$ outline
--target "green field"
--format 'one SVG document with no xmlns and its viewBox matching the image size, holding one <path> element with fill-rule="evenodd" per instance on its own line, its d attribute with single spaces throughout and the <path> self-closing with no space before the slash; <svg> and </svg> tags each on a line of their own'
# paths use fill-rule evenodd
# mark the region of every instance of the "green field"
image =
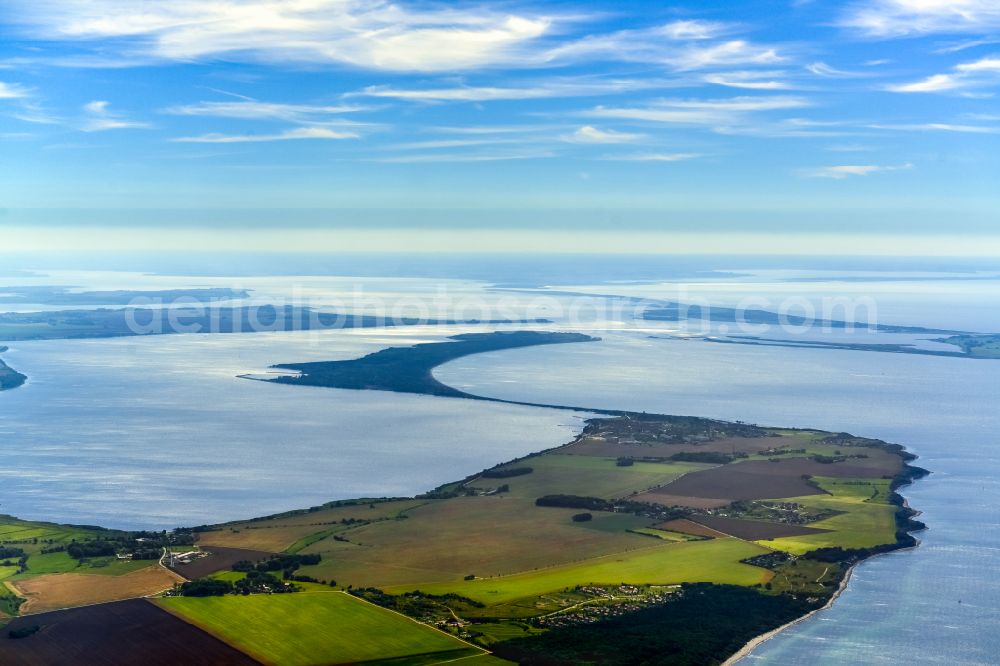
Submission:
<svg viewBox="0 0 1000 666">
<path fill-rule="evenodd" d="M 833 495 L 819 495 L 788 499 L 810 508 L 841 511 L 839 515 L 812 523 L 808 526 L 831 531 L 812 535 L 758 541 L 765 546 L 799 554 L 821 547 L 865 548 L 895 542 L 895 515 L 896 507 L 888 503 L 889 493 L 889 481 L 881 479 L 834 479 L 815 477 L 814 481 Z"/>
<path fill-rule="evenodd" d="M 272 595 L 233 596 L 203 598 L 169 597 L 156 600 L 160 606 L 265 663 L 286 666 L 305 666 L 409 658 L 398 663 L 439 663 L 482 654 L 481 650 L 436 630 L 343 593 L 331 591 Z"/>
<path fill-rule="evenodd" d="M 114 576 L 126 574 L 149 566 L 156 562 L 152 560 L 120 560 L 114 557 L 106 557 L 92 558 L 82 561 L 74 559 L 64 552 L 30 555 L 27 562 L 27 572 L 18 575 L 17 579 L 46 574 L 61 573 L 78 573 L 108 575 Z"/>
<path fill-rule="evenodd" d="M 421 591 L 434 594 L 453 592 L 490 605 L 508 602 L 585 584 L 678 584 L 682 582 L 707 582 L 748 585 L 766 582 L 771 575 L 763 569 L 742 564 L 739 560 L 767 552 L 764 548 L 739 540 L 729 538 L 658 545 L 626 553 L 607 556 L 572 564 L 507 576 L 418 586 Z M 385 590 L 395 593 L 413 590 L 416 586 L 402 586 Z"/>
<path fill-rule="evenodd" d="M 8 543 L 20 547 L 29 552 L 36 551 L 45 545 L 51 545 L 42 542 L 50 542 L 56 544 L 63 544 L 74 540 L 84 540 L 93 538 L 101 533 L 99 530 L 93 530 L 71 526 L 21 520 L 10 516 L 0 515 L 0 543 Z"/>
<path fill-rule="evenodd" d="M 632 534 L 626 530 L 647 527 L 651 521 L 633 515 L 598 512 L 590 522 L 578 523 L 571 521 L 576 510 L 535 506 L 534 499 L 512 497 L 505 495 L 462 497 L 430 503 L 407 512 L 405 520 L 379 522 L 361 526 L 343 533 L 348 542 L 325 539 L 306 548 L 301 552 L 322 554 L 323 560 L 319 565 L 302 567 L 301 573 L 322 580 L 335 580 L 341 585 L 384 587 L 461 580 L 468 574 L 481 576 L 510 574 L 648 547 L 655 543 L 650 537 Z"/>
<path fill-rule="evenodd" d="M 666 484 L 689 472 L 709 468 L 713 465 L 680 462 L 670 463 L 647 463 L 637 462 L 630 466 L 620 467 L 616 465 L 616 458 L 558 454 L 552 453 L 526 460 L 508 467 L 530 467 L 534 470 L 531 474 L 501 479 L 479 477 L 469 484 L 476 487 L 496 487 L 502 484 L 510 486 L 510 496 L 535 499 L 544 495 L 565 494 L 600 497 L 606 499 L 620 498 Z"/>
</svg>

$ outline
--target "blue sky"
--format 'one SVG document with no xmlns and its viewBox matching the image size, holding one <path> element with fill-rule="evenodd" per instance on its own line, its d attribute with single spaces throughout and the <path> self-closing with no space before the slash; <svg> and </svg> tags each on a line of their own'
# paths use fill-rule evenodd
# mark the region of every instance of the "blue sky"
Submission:
<svg viewBox="0 0 1000 666">
<path fill-rule="evenodd" d="M 0 228 L 6 228 L 6 247 L 26 249 L 87 242 L 140 247 L 205 242 L 250 248 L 376 248 L 590 249 L 679 251 L 810 250 L 967 254 L 1000 252 L 1000 102 L 1000 4 L 995 0 L 909 0 L 706 2 L 380 2 L 376 0 L 160 0 L 0 0 Z"/>
</svg>

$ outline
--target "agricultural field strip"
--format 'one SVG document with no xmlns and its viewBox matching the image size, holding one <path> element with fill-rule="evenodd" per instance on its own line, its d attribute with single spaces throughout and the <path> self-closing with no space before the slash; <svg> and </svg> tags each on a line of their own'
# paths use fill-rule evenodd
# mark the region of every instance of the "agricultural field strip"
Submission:
<svg viewBox="0 0 1000 666">
<path fill-rule="evenodd" d="M 472 648 L 479 650 L 483 654 L 491 654 L 488 650 L 444 631 L 436 627 L 419 621 L 395 610 L 379 606 L 365 599 L 351 595 L 345 592 L 337 591 L 335 593 L 343 594 L 352 599 L 397 616 L 410 622 L 420 626 L 429 628 L 447 637 L 465 644 Z"/>
<path fill-rule="evenodd" d="M 60 611 L 119 602 L 136 599 L 149 599 L 172 589 L 172 585 L 143 594 L 119 597 L 91 602 L 77 603 L 61 607 L 50 608 L 46 607 L 36 613 L 31 611 L 30 606 L 27 611 L 22 610 L 21 615 L 27 615 Z M 145 571 L 144 568 L 118 576 L 103 576 L 99 574 L 60 573 L 46 574 L 25 579 L 20 582 L 29 581 L 36 581 L 45 577 L 68 576 L 87 576 L 105 582 Z M 27 608 L 33 599 L 34 592 L 26 592 L 18 588 L 15 581 L 2 581 L 16 595 L 27 600 L 21 609 Z M 183 577 L 165 567 L 161 568 L 173 578 L 174 583 L 184 581 Z M 149 570 L 157 565 L 150 565 Z"/>
<path fill-rule="evenodd" d="M 366 602 L 344 592 L 325 590 L 283 595 L 263 595 L 193 598 L 173 597 L 159 598 L 155 603 L 169 613 L 265 663 L 300 664 L 320 663 L 320 652 L 324 663 L 361 663 L 472 650 L 478 655 L 488 654 L 487 650 L 388 609 Z M 332 653 L 333 644 L 321 642 L 330 626 L 335 626 L 355 638 L 339 645 L 340 653 Z M 400 624 L 399 616 L 406 619 L 405 625 Z"/>
<path fill-rule="evenodd" d="M 772 550 L 756 543 L 727 538 L 703 541 L 692 541 L 661 544 L 629 551 L 623 560 L 620 553 L 585 560 L 566 565 L 559 565 L 505 575 L 465 581 L 387 586 L 384 591 L 395 594 L 419 589 L 427 593 L 440 593 L 453 592 L 484 602 L 502 603 L 546 593 L 572 585 L 592 583 L 615 584 L 625 582 L 632 584 L 673 584 L 687 581 L 716 582 L 703 578 L 698 574 L 676 573 L 685 567 L 699 569 L 714 556 L 719 558 L 714 564 L 726 571 L 715 571 L 705 574 L 710 578 L 723 578 L 736 584 L 751 584 L 764 581 L 770 571 L 742 563 L 738 560 Z M 668 567 L 667 578 L 639 580 L 654 564 L 657 569 Z M 666 556 L 677 554 L 681 559 L 672 562 L 667 556 L 662 560 L 650 561 L 649 556 L 662 554 Z M 610 563 L 617 563 L 616 573 L 603 573 Z M 508 591 L 502 593 L 497 590 L 483 590 L 487 587 L 507 587 Z M 587 576 L 607 576 L 609 580 L 598 580 Z M 541 585 L 533 585 L 538 578 Z"/>
</svg>

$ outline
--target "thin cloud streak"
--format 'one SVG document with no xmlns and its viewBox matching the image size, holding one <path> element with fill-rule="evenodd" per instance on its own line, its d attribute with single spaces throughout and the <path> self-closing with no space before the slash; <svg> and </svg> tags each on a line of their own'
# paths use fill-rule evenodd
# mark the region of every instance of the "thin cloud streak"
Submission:
<svg viewBox="0 0 1000 666">
<path fill-rule="evenodd" d="M 171 139 L 172 142 L 183 143 L 199 143 L 220 144 L 270 142 L 296 140 L 333 140 L 356 139 L 360 136 L 352 132 L 335 131 L 324 127 L 304 127 L 286 130 L 280 133 L 255 135 L 251 134 L 237 135 L 230 135 L 214 133 L 190 137 L 180 137 Z"/>
<path fill-rule="evenodd" d="M 903 165 L 893 166 L 869 165 L 851 165 L 829 166 L 803 170 L 800 172 L 802 176 L 813 178 L 824 178 L 841 180 L 853 177 L 863 177 L 878 173 L 911 169 L 913 165 L 908 163 Z"/>
</svg>

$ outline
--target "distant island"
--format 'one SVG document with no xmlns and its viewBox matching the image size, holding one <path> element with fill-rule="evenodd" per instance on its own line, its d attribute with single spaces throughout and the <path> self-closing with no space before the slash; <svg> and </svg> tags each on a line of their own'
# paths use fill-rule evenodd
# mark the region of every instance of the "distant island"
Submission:
<svg viewBox="0 0 1000 666">
<path fill-rule="evenodd" d="M 922 348 L 908 343 L 864 343 L 830 342 L 805 339 L 801 340 L 768 338 L 753 336 L 698 336 L 691 338 L 713 343 L 807 349 L 841 350 L 907 354 L 956 358 L 983 359 L 1000 359 L 1000 335 L 988 334 L 964 334 L 942 338 L 930 339 L 930 341 L 953 345 L 961 348 L 961 351 Z M 677 339 L 671 336 L 649 336 L 655 339 Z"/>
<path fill-rule="evenodd" d="M 760 309 L 745 309 L 674 302 L 666 302 L 661 305 L 653 305 L 642 311 L 642 318 L 648 320 L 674 322 L 696 319 L 716 323 L 779 326 L 802 326 L 806 325 L 835 330 L 863 330 L 877 332 L 904 334 L 941 334 L 962 333 L 957 331 L 910 326 L 875 324 L 861 322 L 803 316 L 776 312 Z"/>
<path fill-rule="evenodd" d="M 280 376 L 266 380 L 271 382 L 339 388 L 388 391 L 483 400 L 491 399 L 460 391 L 437 381 L 432 374 L 433 368 L 455 359 L 473 354 L 532 346 L 595 341 L 599 339 L 583 334 L 528 331 L 473 333 L 451 336 L 447 342 L 424 343 L 408 347 L 387 348 L 355 360 L 275 365 L 276 369 L 299 372 L 298 376 Z"/>
<path fill-rule="evenodd" d="M 4 286 L 0 295 L 0 305 L 18 304 L 65 305 L 127 305 L 138 299 L 155 301 L 160 303 L 169 304 L 182 299 L 189 302 L 210 303 L 222 300 L 232 300 L 249 298 L 250 294 L 247 290 L 223 288 L 208 288 L 157 290 L 75 291 L 73 287 L 59 286 Z"/>
<path fill-rule="evenodd" d="M 27 380 L 26 376 L 12 369 L 0 358 L 0 391 L 12 389 L 20 386 Z M 8 351 L 8 347 L 0 345 L 0 354 L 4 353 Z"/>
<path fill-rule="evenodd" d="M 289 306 L 259 305 L 239 307 L 199 307 L 181 306 L 167 309 L 141 308 L 74 310 L 0 314 L 0 341 L 101 338 L 188 333 L 219 334 L 324 330 L 423 325 L 452 325 L 550 323 L 544 319 L 511 320 L 507 319 L 482 320 L 474 319 L 425 319 L 413 317 L 386 317 L 324 312 L 305 307 Z"/>
</svg>

